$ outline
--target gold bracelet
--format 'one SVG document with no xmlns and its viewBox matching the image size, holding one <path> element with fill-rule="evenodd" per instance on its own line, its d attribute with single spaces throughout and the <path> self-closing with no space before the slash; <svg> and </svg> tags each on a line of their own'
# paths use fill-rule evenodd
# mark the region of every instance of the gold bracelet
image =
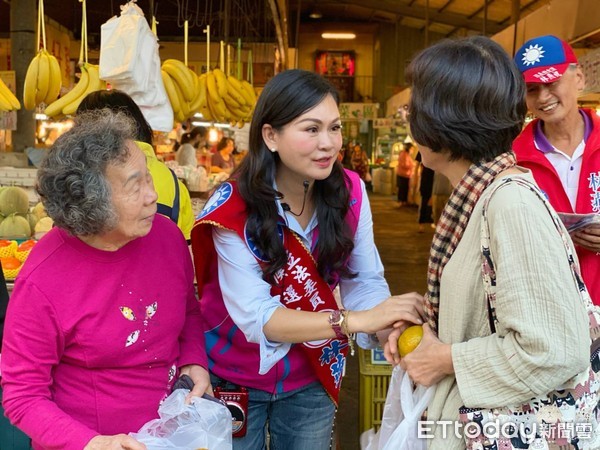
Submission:
<svg viewBox="0 0 600 450">
<path fill-rule="evenodd" d="M 355 352 L 354 343 L 354 334 L 349 332 L 349 320 L 350 310 L 343 310 L 342 314 L 343 316 L 343 320 L 341 324 L 342 331 L 347 337 L 351 356 L 354 356 Z"/>
</svg>

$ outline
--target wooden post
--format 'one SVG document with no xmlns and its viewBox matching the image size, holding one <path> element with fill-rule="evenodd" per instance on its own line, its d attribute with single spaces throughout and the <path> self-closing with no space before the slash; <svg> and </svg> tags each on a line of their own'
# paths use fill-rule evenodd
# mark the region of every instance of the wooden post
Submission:
<svg viewBox="0 0 600 450">
<path fill-rule="evenodd" d="M 10 2 L 11 61 L 10 69 L 16 72 L 16 91 L 17 97 L 22 103 L 23 95 L 23 86 L 26 73 L 30 63 L 35 55 L 39 44 L 35 42 L 36 36 L 37 0 L 21 0 Z M 34 146 L 35 142 L 36 123 L 33 111 L 29 111 L 22 108 L 17 112 L 17 130 L 12 133 L 13 152 L 24 152 L 25 148 Z"/>
</svg>

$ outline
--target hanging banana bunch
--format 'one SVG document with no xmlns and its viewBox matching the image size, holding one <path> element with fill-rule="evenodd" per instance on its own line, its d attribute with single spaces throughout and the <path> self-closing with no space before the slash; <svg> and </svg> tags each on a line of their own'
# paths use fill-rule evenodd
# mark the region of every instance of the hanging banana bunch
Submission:
<svg viewBox="0 0 600 450">
<path fill-rule="evenodd" d="M 230 74 L 229 68 L 225 70 L 224 53 L 224 42 L 220 41 L 220 68 L 216 68 L 206 73 L 207 98 L 207 107 L 212 117 L 220 122 L 229 122 L 231 126 L 237 125 L 241 128 L 251 117 L 256 100 L 255 92 L 250 83 L 239 79 Z M 238 56 L 240 51 L 241 45 L 240 41 L 238 40 Z M 238 57 L 238 73 L 240 62 Z"/>
<path fill-rule="evenodd" d="M 67 93 L 57 100 L 56 97 L 49 103 L 43 112 L 48 116 L 54 118 L 75 114 L 79 105 L 88 94 L 95 91 L 106 89 L 106 83 L 99 78 L 99 66 L 88 62 L 87 20 L 86 7 L 86 0 L 81 0 L 83 9 L 82 18 L 82 37 L 80 50 L 79 65 L 81 71 L 79 80 L 73 88 Z"/>
<path fill-rule="evenodd" d="M 164 85 L 172 107 L 176 121 L 183 122 L 197 113 L 201 113 L 205 120 L 212 122 L 230 123 L 232 126 L 237 124 L 240 128 L 250 120 L 256 101 L 256 94 L 250 82 L 236 78 L 225 69 L 224 52 L 224 42 L 220 41 L 220 62 L 219 67 L 199 76 L 187 67 L 187 30 L 188 22 L 184 21 L 184 62 L 174 59 L 166 59 L 161 66 L 161 73 Z M 207 37 L 207 67 L 210 67 L 210 25 L 205 30 Z M 238 55 L 241 47 L 240 41 L 238 41 Z M 238 60 L 238 72 L 241 72 L 240 64 Z"/>
<path fill-rule="evenodd" d="M 203 94 L 201 90 L 201 84 L 198 75 L 188 67 L 188 20 L 184 21 L 184 61 L 173 59 L 168 59 L 164 61 L 161 67 L 161 74 L 164 86 L 177 122 L 183 122 L 190 118 L 200 110 L 200 106 L 203 101 Z"/>
<path fill-rule="evenodd" d="M 38 11 L 38 21 L 37 38 L 36 42 L 39 44 L 41 35 L 43 46 L 38 52 L 29 65 L 26 74 L 23 90 L 23 106 L 28 110 L 33 110 L 38 105 L 43 103 L 47 105 L 51 103 L 57 99 L 61 89 L 62 81 L 60 66 L 57 59 L 47 51 L 43 0 L 39 0 Z"/>
</svg>

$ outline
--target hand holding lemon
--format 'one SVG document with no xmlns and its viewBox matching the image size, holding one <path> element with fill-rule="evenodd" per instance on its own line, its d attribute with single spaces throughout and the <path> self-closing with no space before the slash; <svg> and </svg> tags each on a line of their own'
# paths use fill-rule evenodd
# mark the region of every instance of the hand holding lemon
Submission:
<svg viewBox="0 0 600 450">
<path fill-rule="evenodd" d="M 415 349 L 420 343 L 422 339 L 423 335 L 423 327 L 420 325 L 416 325 L 406 328 L 398 338 L 398 349 L 400 357 L 404 357 Z"/>
<path fill-rule="evenodd" d="M 398 352 L 399 355 L 393 355 L 395 362 L 399 364 L 409 375 L 414 383 L 426 386 L 430 386 L 438 382 L 445 377 L 454 373 L 452 357 L 452 346 L 442 342 L 430 328 L 426 322 L 424 325 L 413 325 L 405 329 L 400 335 L 397 342 Z M 414 351 L 418 346 L 418 351 Z"/>
</svg>

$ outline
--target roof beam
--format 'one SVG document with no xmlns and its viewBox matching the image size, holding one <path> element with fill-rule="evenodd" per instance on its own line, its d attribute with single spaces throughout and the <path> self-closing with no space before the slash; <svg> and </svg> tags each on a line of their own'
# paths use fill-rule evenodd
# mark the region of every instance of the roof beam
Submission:
<svg viewBox="0 0 600 450">
<path fill-rule="evenodd" d="M 482 31 L 482 24 L 481 20 L 470 19 L 465 16 L 458 14 L 446 12 L 438 12 L 430 8 L 429 15 L 429 23 L 433 22 L 476 31 Z M 426 8 L 418 5 L 409 6 L 392 0 L 379 0 L 377 3 L 377 10 L 403 16 L 425 20 L 427 15 Z M 487 32 L 494 34 L 505 28 L 505 27 L 495 22 L 488 22 L 487 27 Z M 365 0 L 344 0 L 344 3 L 365 7 Z"/>
<path fill-rule="evenodd" d="M 525 5 L 521 6 L 520 11 L 520 13 L 524 12 L 527 9 L 533 6 L 541 1 L 542 0 L 532 0 L 532 1 Z M 512 14 L 506 18 L 500 21 L 500 23 L 505 25 L 505 27 L 509 25 L 512 18 Z"/>
<path fill-rule="evenodd" d="M 527 9 L 533 6 L 542 0 L 531 0 L 528 4 L 521 6 L 519 10 L 519 14 L 524 12 Z M 504 19 L 497 23 L 502 27 L 500 28 L 503 29 L 509 26 L 512 18 L 512 14 Z M 446 37 L 452 36 L 460 27 L 457 27 L 448 33 L 447 32 Z M 479 8 L 474 14 L 476 15 L 482 11 L 484 7 Z M 486 0 L 488 4 L 495 0 Z M 489 35 L 491 31 L 487 31 L 487 35 Z M 469 16 L 470 19 L 474 16 Z"/>
</svg>

